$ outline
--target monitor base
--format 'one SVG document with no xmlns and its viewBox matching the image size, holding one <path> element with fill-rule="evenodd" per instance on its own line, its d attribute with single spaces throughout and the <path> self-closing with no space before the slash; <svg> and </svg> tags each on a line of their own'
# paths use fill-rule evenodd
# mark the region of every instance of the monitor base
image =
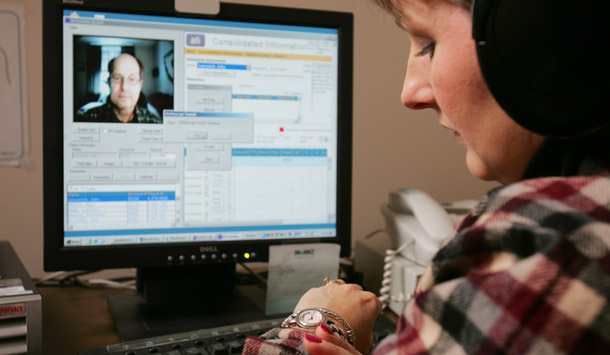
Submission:
<svg viewBox="0 0 610 355">
<path fill-rule="evenodd" d="M 110 295 L 108 299 L 110 311 L 114 321 L 115 327 L 121 341 L 126 341 L 221 326 L 226 325 L 266 319 L 263 309 L 253 300 L 238 290 L 224 306 L 214 303 L 190 301 L 186 302 L 175 302 L 148 304 L 140 294 L 124 295 Z M 257 288 L 259 293 L 265 293 L 256 286 L 248 286 L 252 288 Z M 249 289 L 248 296 L 252 295 Z"/>
<path fill-rule="evenodd" d="M 110 295 L 108 299 L 110 311 L 114 320 L 115 327 L 121 341 L 125 341 L 235 324 L 265 319 L 264 305 L 265 299 L 265 289 L 258 284 L 246 285 L 236 285 L 235 263 L 224 264 L 187 266 L 142 268 L 137 270 L 137 293 L 133 294 Z"/>
</svg>

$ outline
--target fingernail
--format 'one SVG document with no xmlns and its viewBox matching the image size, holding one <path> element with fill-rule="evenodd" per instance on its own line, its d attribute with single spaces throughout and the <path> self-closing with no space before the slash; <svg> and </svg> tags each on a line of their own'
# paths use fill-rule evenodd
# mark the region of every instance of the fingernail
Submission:
<svg viewBox="0 0 610 355">
<path fill-rule="evenodd" d="M 328 326 L 323 323 L 318 323 L 318 327 L 319 325 L 321 329 L 326 332 L 330 334 L 333 334 L 333 332 Z"/>
<path fill-rule="evenodd" d="M 309 341 L 317 343 L 322 343 L 322 340 L 316 336 L 310 333 L 304 333 L 304 337 Z"/>
</svg>

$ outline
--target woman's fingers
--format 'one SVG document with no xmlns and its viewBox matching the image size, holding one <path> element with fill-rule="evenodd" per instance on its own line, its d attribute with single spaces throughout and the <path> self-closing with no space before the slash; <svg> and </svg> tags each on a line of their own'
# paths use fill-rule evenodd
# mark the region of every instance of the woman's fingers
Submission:
<svg viewBox="0 0 610 355">
<path fill-rule="evenodd" d="M 421 275 L 419 280 L 416 286 L 415 293 L 420 293 L 425 291 L 429 289 L 434 283 L 434 277 L 432 268 L 431 263 L 425 270 L 423 274 Z"/>
<path fill-rule="evenodd" d="M 319 323 L 314 335 L 318 336 L 322 340 L 330 342 L 336 345 L 344 348 L 348 350 L 353 347 L 349 345 L 346 341 L 333 332 L 328 326 L 323 323 Z"/>
<path fill-rule="evenodd" d="M 360 353 L 336 335 L 327 333 L 319 327 L 318 327 L 315 334 L 305 333 L 303 339 L 303 344 L 308 354 L 313 355 L 360 355 Z"/>
</svg>

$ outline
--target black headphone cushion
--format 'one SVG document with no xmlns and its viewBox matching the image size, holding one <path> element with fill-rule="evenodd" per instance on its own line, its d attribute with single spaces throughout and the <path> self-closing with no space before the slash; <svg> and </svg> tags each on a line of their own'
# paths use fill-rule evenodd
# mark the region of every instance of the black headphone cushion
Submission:
<svg viewBox="0 0 610 355">
<path fill-rule="evenodd" d="M 479 64 L 488 87 L 500 105 L 515 121 L 530 130 L 547 136 L 570 137 L 587 135 L 610 124 L 605 106 L 610 94 L 610 2 L 605 0 L 476 0 L 473 5 L 473 36 L 476 42 Z"/>
</svg>

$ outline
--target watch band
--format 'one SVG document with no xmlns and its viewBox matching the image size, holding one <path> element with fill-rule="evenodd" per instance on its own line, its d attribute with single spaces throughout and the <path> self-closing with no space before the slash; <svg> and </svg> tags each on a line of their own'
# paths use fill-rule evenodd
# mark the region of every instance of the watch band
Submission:
<svg viewBox="0 0 610 355">
<path fill-rule="evenodd" d="M 299 314 L 306 312 L 316 311 L 321 313 L 323 315 L 322 322 L 329 326 L 329 328 L 343 339 L 353 346 L 355 345 L 355 333 L 349 324 L 339 315 L 335 312 L 324 308 L 317 307 L 313 308 L 304 309 L 293 313 L 285 319 L 281 326 L 284 327 L 290 327 L 295 325 L 305 329 L 309 329 L 317 327 L 317 324 L 312 326 L 305 326 L 298 321 Z M 336 323 L 340 323 L 344 330 L 340 326 Z"/>
</svg>

